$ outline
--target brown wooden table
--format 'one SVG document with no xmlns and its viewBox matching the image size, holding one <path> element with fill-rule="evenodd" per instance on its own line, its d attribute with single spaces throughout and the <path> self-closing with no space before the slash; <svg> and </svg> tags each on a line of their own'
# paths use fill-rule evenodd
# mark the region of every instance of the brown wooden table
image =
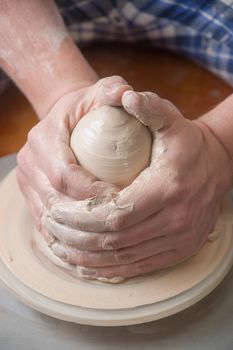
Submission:
<svg viewBox="0 0 233 350">
<path fill-rule="evenodd" d="M 99 45 L 83 49 L 85 55 L 100 76 L 119 75 L 123 76 L 135 89 L 140 91 L 147 90 L 153 91 L 157 93 L 162 97 L 169 99 L 178 106 L 183 113 L 185 117 L 192 119 L 197 117 L 217 104 L 233 92 L 232 88 L 214 76 L 183 57 L 168 52 L 160 51 L 150 48 L 139 48 L 127 45 L 115 44 Z M 11 86 L 0 98 L 0 156 L 18 151 L 25 142 L 27 134 L 30 129 L 37 121 L 35 113 L 25 98 L 16 87 Z"/>
</svg>

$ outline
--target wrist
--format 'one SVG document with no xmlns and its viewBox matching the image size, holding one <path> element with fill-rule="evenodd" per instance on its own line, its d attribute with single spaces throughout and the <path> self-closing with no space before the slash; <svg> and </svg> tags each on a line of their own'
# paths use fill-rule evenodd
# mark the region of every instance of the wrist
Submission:
<svg viewBox="0 0 233 350">
<path fill-rule="evenodd" d="M 56 56 L 52 58 L 53 63 L 52 68 L 49 73 L 44 69 L 44 66 L 40 66 L 39 73 L 37 70 L 37 76 L 41 77 L 35 80 L 28 79 L 24 83 L 24 91 L 37 113 L 40 119 L 44 118 L 55 103 L 64 95 L 78 89 L 89 86 L 95 83 L 98 79 L 97 73 L 93 70 L 80 51 L 76 46 L 71 39 L 66 39 Z"/>
<path fill-rule="evenodd" d="M 43 104 L 41 104 L 39 99 L 33 103 L 32 104 L 38 115 L 39 119 L 44 119 L 56 103 L 64 96 L 73 92 L 92 85 L 95 84 L 98 79 L 98 78 L 94 79 L 89 79 L 84 80 L 72 79 L 69 80 L 64 82 L 63 80 L 56 82 L 53 91 L 48 93 L 43 100 Z"/>
<path fill-rule="evenodd" d="M 233 187 L 233 136 L 232 138 L 233 130 L 233 125 L 232 121 L 233 117 L 233 94 L 226 99 L 212 110 L 207 113 L 200 118 L 196 121 L 199 122 L 207 128 L 215 139 L 217 140 L 220 146 L 225 152 L 225 156 L 227 157 L 227 161 L 222 166 L 220 163 L 220 167 L 221 176 L 224 177 L 224 174 L 228 173 L 229 178 L 228 185 L 229 189 Z M 221 156 L 225 159 L 223 155 Z M 220 161 L 221 164 L 221 158 Z"/>
<path fill-rule="evenodd" d="M 232 121 L 233 117 L 233 94 L 226 99 L 212 110 L 207 113 L 198 119 L 207 126 L 210 130 L 216 137 L 222 145 L 228 154 L 231 162 L 233 161 L 233 140 L 232 136 L 233 132 L 233 125 Z"/>
<path fill-rule="evenodd" d="M 209 168 L 212 169 L 212 173 L 209 174 L 210 180 L 212 179 L 215 185 L 215 194 L 217 198 L 221 197 L 233 187 L 233 161 L 231 156 L 221 139 L 215 133 L 211 126 L 206 119 L 202 117 L 193 122 L 199 127 L 200 131 L 201 130 L 208 154 L 210 164 Z"/>
</svg>

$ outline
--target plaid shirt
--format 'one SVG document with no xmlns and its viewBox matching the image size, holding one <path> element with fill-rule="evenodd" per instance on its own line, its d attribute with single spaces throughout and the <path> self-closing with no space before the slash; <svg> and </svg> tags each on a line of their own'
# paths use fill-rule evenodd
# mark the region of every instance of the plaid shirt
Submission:
<svg viewBox="0 0 233 350">
<path fill-rule="evenodd" d="M 87 43 L 92 43 L 98 41 L 116 41 L 147 44 L 154 47 L 168 49 L 183 54 L 222 78 L 233 86 L 233 0 L 200 0 L 196 1 L 188 0 L 177 1 L 171 0 L 137 0 L 133 1 L 121 0 L 56 0 L 67 27 L 71 35 L 77 44 L 81 46 Z M 6 77 L 1 76 L 2 87 L 6 81 Z"/>
</svg>

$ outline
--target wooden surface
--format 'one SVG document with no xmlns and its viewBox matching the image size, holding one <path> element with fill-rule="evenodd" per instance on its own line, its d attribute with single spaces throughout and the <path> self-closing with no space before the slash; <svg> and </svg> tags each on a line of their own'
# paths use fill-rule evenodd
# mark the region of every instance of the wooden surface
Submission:
<svg viewBox="0 0 233 350">
<path fill-rule="evenodd" d="M 158 93 L 161 97 L 169 99 L 179 107 L 185 116 L 191 119 L 196 117 L 207 111 L 232 93 L 232 88 L 211 74 L 184 58 L 168 52 L 159 51 L 154 49 L 131 47 L 128 45 L 100 45 L 83 50 L 85 55 L 100 76 L 107 76 L 115 74 L 122 75 L 137 90 L 149 90 Z M 36 115 L 26 100 L 16 88 L 12 86 L 0 97 L 0 156 L 15 152 L 25 143 L 28 131 L 37 121 Z"/>
</svg>

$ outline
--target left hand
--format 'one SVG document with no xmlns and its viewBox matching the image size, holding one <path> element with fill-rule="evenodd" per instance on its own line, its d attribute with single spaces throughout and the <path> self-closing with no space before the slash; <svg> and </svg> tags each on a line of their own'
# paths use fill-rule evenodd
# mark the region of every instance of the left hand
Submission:
<svg viewBox="0 0 233 350">
<path fill-rule="evenodd" d="M 46 215 L 43 219 L 46 230 L 52 234 L 56 230 L 61 230 L 64 238 L 70 236 L 71 231 L 77 239 L 72 241 L 72 246 L 66 244 L 53 246 L 53 252 L 62 259 L 73 264 L 77 264 L 80 276 L 88 278 L 95 278 L 132 277 L 170 266 L 182 261 L 196 253 L 206 240 L 209 234 L 213 230 L 219 210 L 221 199 L 231 186 L 231 173 L 229 157 L 221 143 L 212 133 L 202 120 L 190 121 L 184 118 L 174 105 L 150 92 L 142 93 L 128 91 L 123 94 L 122 104 L 125 109 L 149 127 L 153 136 L 153 140 L 151 164 L 127 187 L 117 193 L 114 202 L 110 196 L 100 197 L 96 200 L 91 200 L 95 205 L 90 206 L 90 200 L 76 201 L 54 204 L 51 210 L 51 217 Z"/>
</svg>

